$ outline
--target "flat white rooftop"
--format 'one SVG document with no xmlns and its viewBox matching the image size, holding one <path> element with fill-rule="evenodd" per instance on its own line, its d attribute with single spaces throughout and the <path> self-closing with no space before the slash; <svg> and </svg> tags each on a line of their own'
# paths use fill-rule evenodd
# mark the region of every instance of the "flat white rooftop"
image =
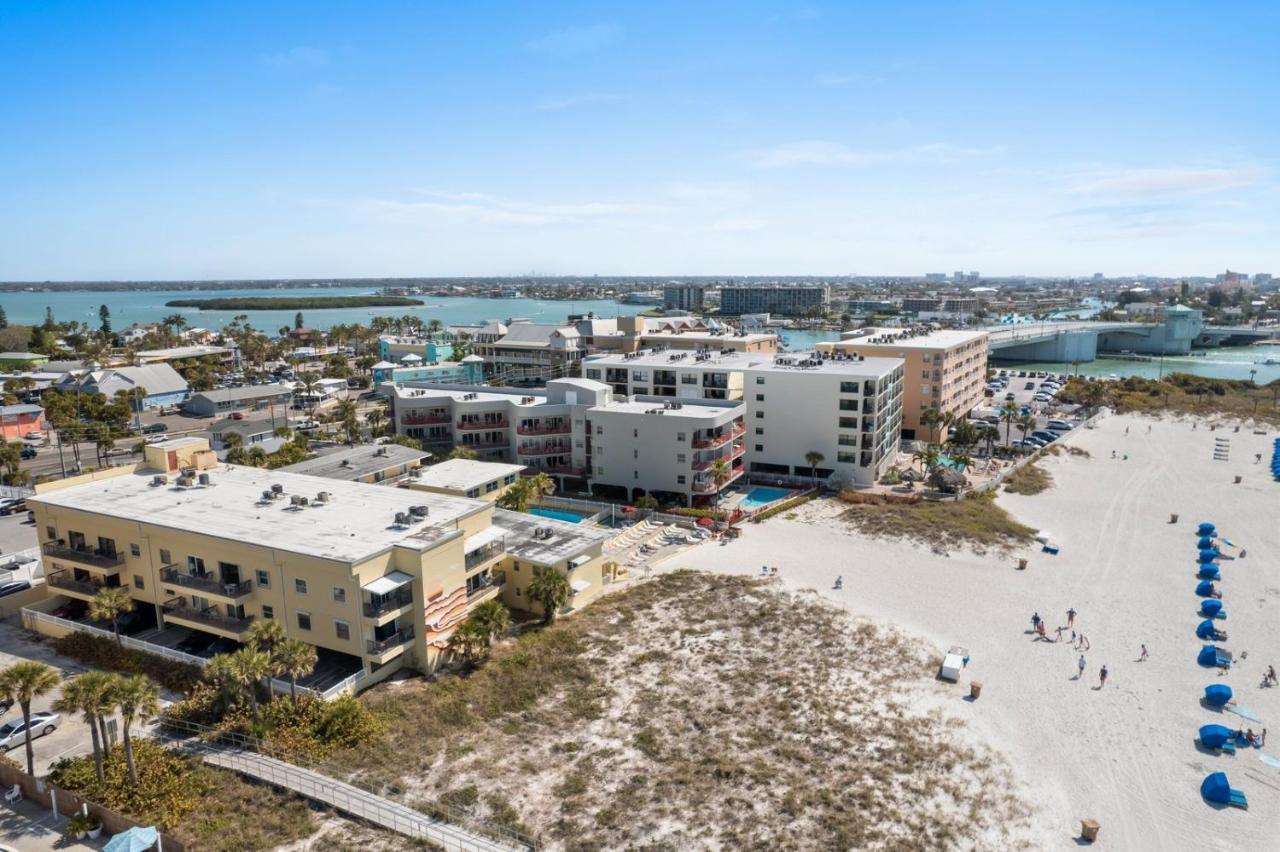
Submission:
<svg viewBox="0 0 1280 852">
<path fill-rule="evenodd" d="M 902 367 L 903 360 L 892 357 L 868 357 L 843 359 L 829 357 L 823 358 L 817 353 L 804 352 L 780 354 L 763 363 L 750 367 L 749 371 L 755 373 L 791 373 L 824 374 L 868 378 L 882 376 Z"/>
<path fill-rule="evenodd" d="M 431 466 L 422 468 L 418 477 L 413 480 L 414 484 L 451 490 L 464 491 L 482 486 L 491 481 L 519 473 L 525 469 L 523 465 L 481 461 L 468 459 L 450 459 Z"/>
<path fill-rule="evenodd" d="M 613 354 L 589 356 L 583 360 L 583 369 L 600 367 L 609 368 L 641 368 L 698 371 L 725 371 L 742 370 L 754 364 L 771 360 L 772 353 L 734 351 L 723 353 L 715 351 L 702 358 L 697 357 L 689 350 L 640 351 L 633 355 Z"/>
<path fill-rule="evenodd" d="M 340 481 L 254 467 L 223 465 L 209 471 L 211 485 L 179 489 L 171 476 L 168 485 L 152 486 L 153 472 L 141 471 L 46 492 L 27 499 L 55 509 L 64 508 L 309 556 L 355 564 L 397 545 L 424 550 L 457 533 L 457 520 L 488 509 L 490 504 L 460 497 Z M 428 516 L 403 527 L 394 525 L 395 513 L 406 513 L 412 505 L 427 505 Z M 277 484 L 283 486 L 284 496 L 266 503 L 262 493 Z M 310 506 L 293 507 L 290 498 L 294 495 L 307 496 Z M 322 491 L 330 493 L 329 502 L 317 505 L 314 498 Z"/>
<path fill-rule="evenodd" d="M 588 409 L 589 413 L 614 413 L 634 415 L 646 415 L 688 419 L 709 420 L 720 418 L 730 419 L 742 415 L 744 410 L 743 403 L 736 401 L 727 401 L 717 405 L 708 405 L 699 400 L 674 400 L 654 397 L 648 401 L 644 398 L 635 398 L 610 402 L 609 404 Z M 676 402 L 679 407 L 671 406 L 671 402 Z"/>
<path fill-rule="evenodd" d="M 941 329 L 924 332 L 913 328 L 869 328 L 843 334 L 841 340 L 829 345 L 854 344 L 861 346 L 880 346 L 897 349 L 916 348 L 924 349 L 947 348 L 982 339 L 988 335 L 986 331 L 958 329 Z"/>
<path fill-rule="evenodd" d="M 506 550 L 512 557 L 546 566 L 577 556 L 595 544 L 607 539 L 611 533 L 594 527 L 496 508 L 493 519 L 494 526 L 503 529 Z M 544 538 L 535 538 L 535 530 L 540 529 L 550 530 L 550 535 Z"/>
</svg>

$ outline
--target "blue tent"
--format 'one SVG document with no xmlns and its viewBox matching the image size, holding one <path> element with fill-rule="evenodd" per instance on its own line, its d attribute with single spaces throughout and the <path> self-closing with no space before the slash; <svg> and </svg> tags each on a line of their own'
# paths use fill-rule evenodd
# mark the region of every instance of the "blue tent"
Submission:
<svg viewBox="0 0 1280 852">
<path fill-rule="evenodd" d="M 1214 561 L 1222 554 L 1216 549 L 1199 550 L 1198 561 L 1201 563 L 1208 563 Z"/>
<path fill-rule="evenodd" d="M 1202 599 L 1200 610 L 1201 614 L 1210 618 L 1220 618 L 1225 619 L 1226 615 L 1222 608 L 1222 600 L 1212 598 Z"/>
<path fill-rule="evenodd" d="M 1195 591 L 1196 594 L 1201 597 L 1211 597 L 1214 590 L 1212 581 L 1208 580 L 1203 580 L 1196 586 Z"/>
<path fill-rule="evenodd" d="M 1206 619 L 1198 625 L 1195 632 L 1197 637 L 1203 640 L 1210 640 L 1215 639 L 1216 627 L 1211 619 Z"/>
<path fill-rule="evenodd" d="M 153 827 L 134 826 L 126 831 L 113 836 L 104 847 L 104 852 L 143 852 L 154 847 L 157 843 L 159 835 L 157 829 Z"/>
<path fill-rule="evenodd" d="M 1212 706 L 1221 707 L 1230 702 L 1233 694 L 1231 688 L 1225 684 L 1213 684 L 1204 688 L 1206 702 Z"/>
<path fill-rule="evenodd" d="M 1224 772 L 1216 772 L 1207 776 L 1202 783 L 1201 788 L 1202 796 L 1208 801 L 1227 805 L 1230 801 L 1230 784 Z"/>
<path fill-rule="evenodd" d="M 1230 659 L 1220 656 L 1216 646 L 1211 645 L 1204 645 L 1198 655 L 1197 660 L 1200 665 L 1210 667 L 1216 667 L 1221 666 L 1225 668 L 1230 666 Z"/>
<path fill-rule="evenodd" d="M 1209 522 L 1202 522 L 1197 529 L 1197 535 L 1202 537 L 1205 536 L 1210 536 L 1214 534 L 1216 528 L 1214 524 Z"/>
<path fill-rule="evenodd" d="M 1218 566 L 1211 564 L 1203 564 L 1198 566 L 1198 576 L 1202 578 L 1213 580 L 1219 579 L 1220 575 L 1220 570 Z"/>
<path fill-rule="evenodd" d="M 1211 536 L 1202 536 L 1198 542 L 1198 547 L 1201 549 L 1208 549 L 1213 547 L 1213 540 Z"/>
<path fill-rule="evenodd" d="M 1203 726 L 1199 729 L 1199 737 L 1202 744 L 1209 748 L 1217 749 L 1222 747 L 1225 743 L 1233 737 L 1233 732 L 1225 726 L 1211 724 Z"/>
</svg>

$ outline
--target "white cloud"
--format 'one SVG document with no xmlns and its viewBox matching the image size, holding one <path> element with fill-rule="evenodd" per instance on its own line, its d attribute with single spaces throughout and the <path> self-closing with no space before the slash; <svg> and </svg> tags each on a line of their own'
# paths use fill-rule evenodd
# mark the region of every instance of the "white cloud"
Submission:
<svg viewBox="0 0 1280 852">
<path fill-rule="evenodd" d="M 581 94 L 562 96 L 545 96 L 537 100 L 534 105 L 536 109 L 544 111 L 557 111 L 592 105 L 616 102 L 621 99 L 619 95 L 610 93 L 585 93 Z"/>
<path fill-rule="evenodd" d="M 1120 170 L 1081 177 L 1072 191 L 1080 193 L 1114 196 L 1142 197 L 1210 193 L 1254 184 L 1262 179 L 1264 171 L 1256 165 L 1234 168 L 1197 169 L 1157 168 Z"/>
<path fill-rule="evenodd" d="M 663 208 L 654 205 L 608 202 L 562 203 L 545 203 L 503 198 L 477 192 L 426 191 L 429 201 L 409 201 L 370 198 L 358 199 L 347 204 L 361 214 L 392 224 L 415 225 L 454 222 L 503 224 L 537 227 L 561 224 L 583 224 L 598 220 L 630 218 L 658 212 Z"/>
<path fill-rule="evenodd" d="M 715 232 L 740 232 L 757 231 L 765 228 L 769 224 L 765 220 L 749 218 L 728 218 L 714 221 L 708 226 L 708 230 Z"/>
<path fill-rule="evenodd" d="M 800 165 L 838 165 L 857 166 L 896 161 L 931 162 L 935 163 L 952 162 L 965 158 L 1003 153 L 1003 147 L 970 148 L 944 143 L 934 143 L 894 149 L 856 149 L 841 143 L 823 140 L 807 140 L 787 143 L 770 148 L 750 150 L 746 155 L 749 161 L 758 167 L 773 168 Z"/>
<path fill-rule="evenodd" d="M 552 56 L 563 57 L 576 56 L 593 53 L 603 49 L 613 43 L 621 31 L 616 24 L 597 24 L 597 25 L 573 27 L 552 32 L 526 43 L 526 48 L 531 51 Z"/>
<path fill-rule="evenodd" d="M 329 52 L 320 48 L 304 46 L 298 46 L 282 52 L 266 55 L 262 60 L 269 66 L 281 69 L 316 69 L 328 65 L 330 58 Z"/>
</svg>

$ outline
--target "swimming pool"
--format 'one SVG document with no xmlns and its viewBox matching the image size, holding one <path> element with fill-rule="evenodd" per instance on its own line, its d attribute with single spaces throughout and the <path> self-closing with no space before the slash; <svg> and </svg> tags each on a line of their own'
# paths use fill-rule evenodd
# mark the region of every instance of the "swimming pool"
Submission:
<svg viewBox="0 0 1280 852">
<path fill-rule="evenodd" d="M 937 462 L 942 466 L 963 472 L 961 463 L 946 455 L 940 455 Z"/>
<path fill-rule="evenodd" d="M 535 506 L 527 509 L 527 513 L 538 516 L 573 523 L 579 523 L 583 521 L 586 516 L 569 511 Z"/>
<path fill-rule="evenodd" d="M 742 499 L 737 505 L 744 510 L 753 510 L 772 502 L 786 497 L 793 492 L 789 489 L 770 487 L 753 487 Z"/>
</svg>

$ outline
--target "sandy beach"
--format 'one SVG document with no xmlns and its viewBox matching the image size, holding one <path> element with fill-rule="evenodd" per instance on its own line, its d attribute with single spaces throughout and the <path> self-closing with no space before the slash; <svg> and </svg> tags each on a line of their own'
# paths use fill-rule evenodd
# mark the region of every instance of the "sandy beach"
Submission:
<svg viewBox="0 0 1280 852">
<path fill-rule="evenodd" d="M 1050 490 L 1031 496 L 1000 494 L 999 503 L 1026 525 L 1051 532 L 1061 552 L 1055 557 L 1030 548 L 997 555 L 957 551 L 944 556 L 907 542 L 873 539 L 851 530 L 837 518 L 844 506 L 832 500 L 811 503 L 794 519 L 747 526 L 739 541 L 695 547 L 660 564 L 658 571 L 686 568 L 757 575 L 762 564 L 776 565 L 786 586 L 815 590 L 856 614 L 899 626 L 944 651 L 951 645 L 967 646 L 973 659 L 958 685 L 937 682 L 938 694 L 974 736 L 1003 753 L 1014 770 L 1009 784 L 1034 810 L 1040 849 L 1075 849 L 1082 817 L 1102 824 L 1097 850 L 1280 849 L 1280 769 L 1262 762 L 1260 754 L 1280 755 L 1280 688 L 1260 688 L 1266 665 L 1280 665 L 1280 564 L 1280 486 L 1268 474 L 1274 430 L 1262 436 L 1229 423 L 1210 431 L 1209 422 L 1108 415 L 1093 429 L 1073 432 L 1067 441 L 1090 452 L 1090 458 L 1063 453 L 1040 462 L 1055 478 Z M 1196 523 L 1211 520 L 1226 537 L 1247 550 L 1247 558 L 1222 562 L 1225 643 L 1238 662 L 1226 675 L 1198 666 L 1196 571 Z M 1210 723 L 1270 730 L 1266 749 L 1243 749 L 1233 757 L 1202 752 L 1195 743 L 1199 726 Z M 1213 807 L 1199 796 L 1201 779 L 1220 769 L 1249 797 L 1248 811 Z M 1061 643 L 1036 641 L 1030 631 L 1033 611 L 1045 618 L 1051 639 L 1075 609 L 1075 629 L 1089 638 L 1084 677 L 1079 680 L 1069 630 Z M 1203 688 L 1226 682 L 1259 722 L 1202 707 Z M 1216 438 L 1230 440 L 1230 460 L 1213 459 Z M 979 700 L 967 701 L 970 679 L 984 684 Z M 1027 571 L 1015 570 L 1018 556 L 1029 559 Z M 1110 675 L 1101 689 L 1098 674 L 1104 664 Z M 836 575 L 844 576 L 844 590 L 832 589 Z M 1151 658 L 1137 661 L 1144 642 Z"/>
</svg>

